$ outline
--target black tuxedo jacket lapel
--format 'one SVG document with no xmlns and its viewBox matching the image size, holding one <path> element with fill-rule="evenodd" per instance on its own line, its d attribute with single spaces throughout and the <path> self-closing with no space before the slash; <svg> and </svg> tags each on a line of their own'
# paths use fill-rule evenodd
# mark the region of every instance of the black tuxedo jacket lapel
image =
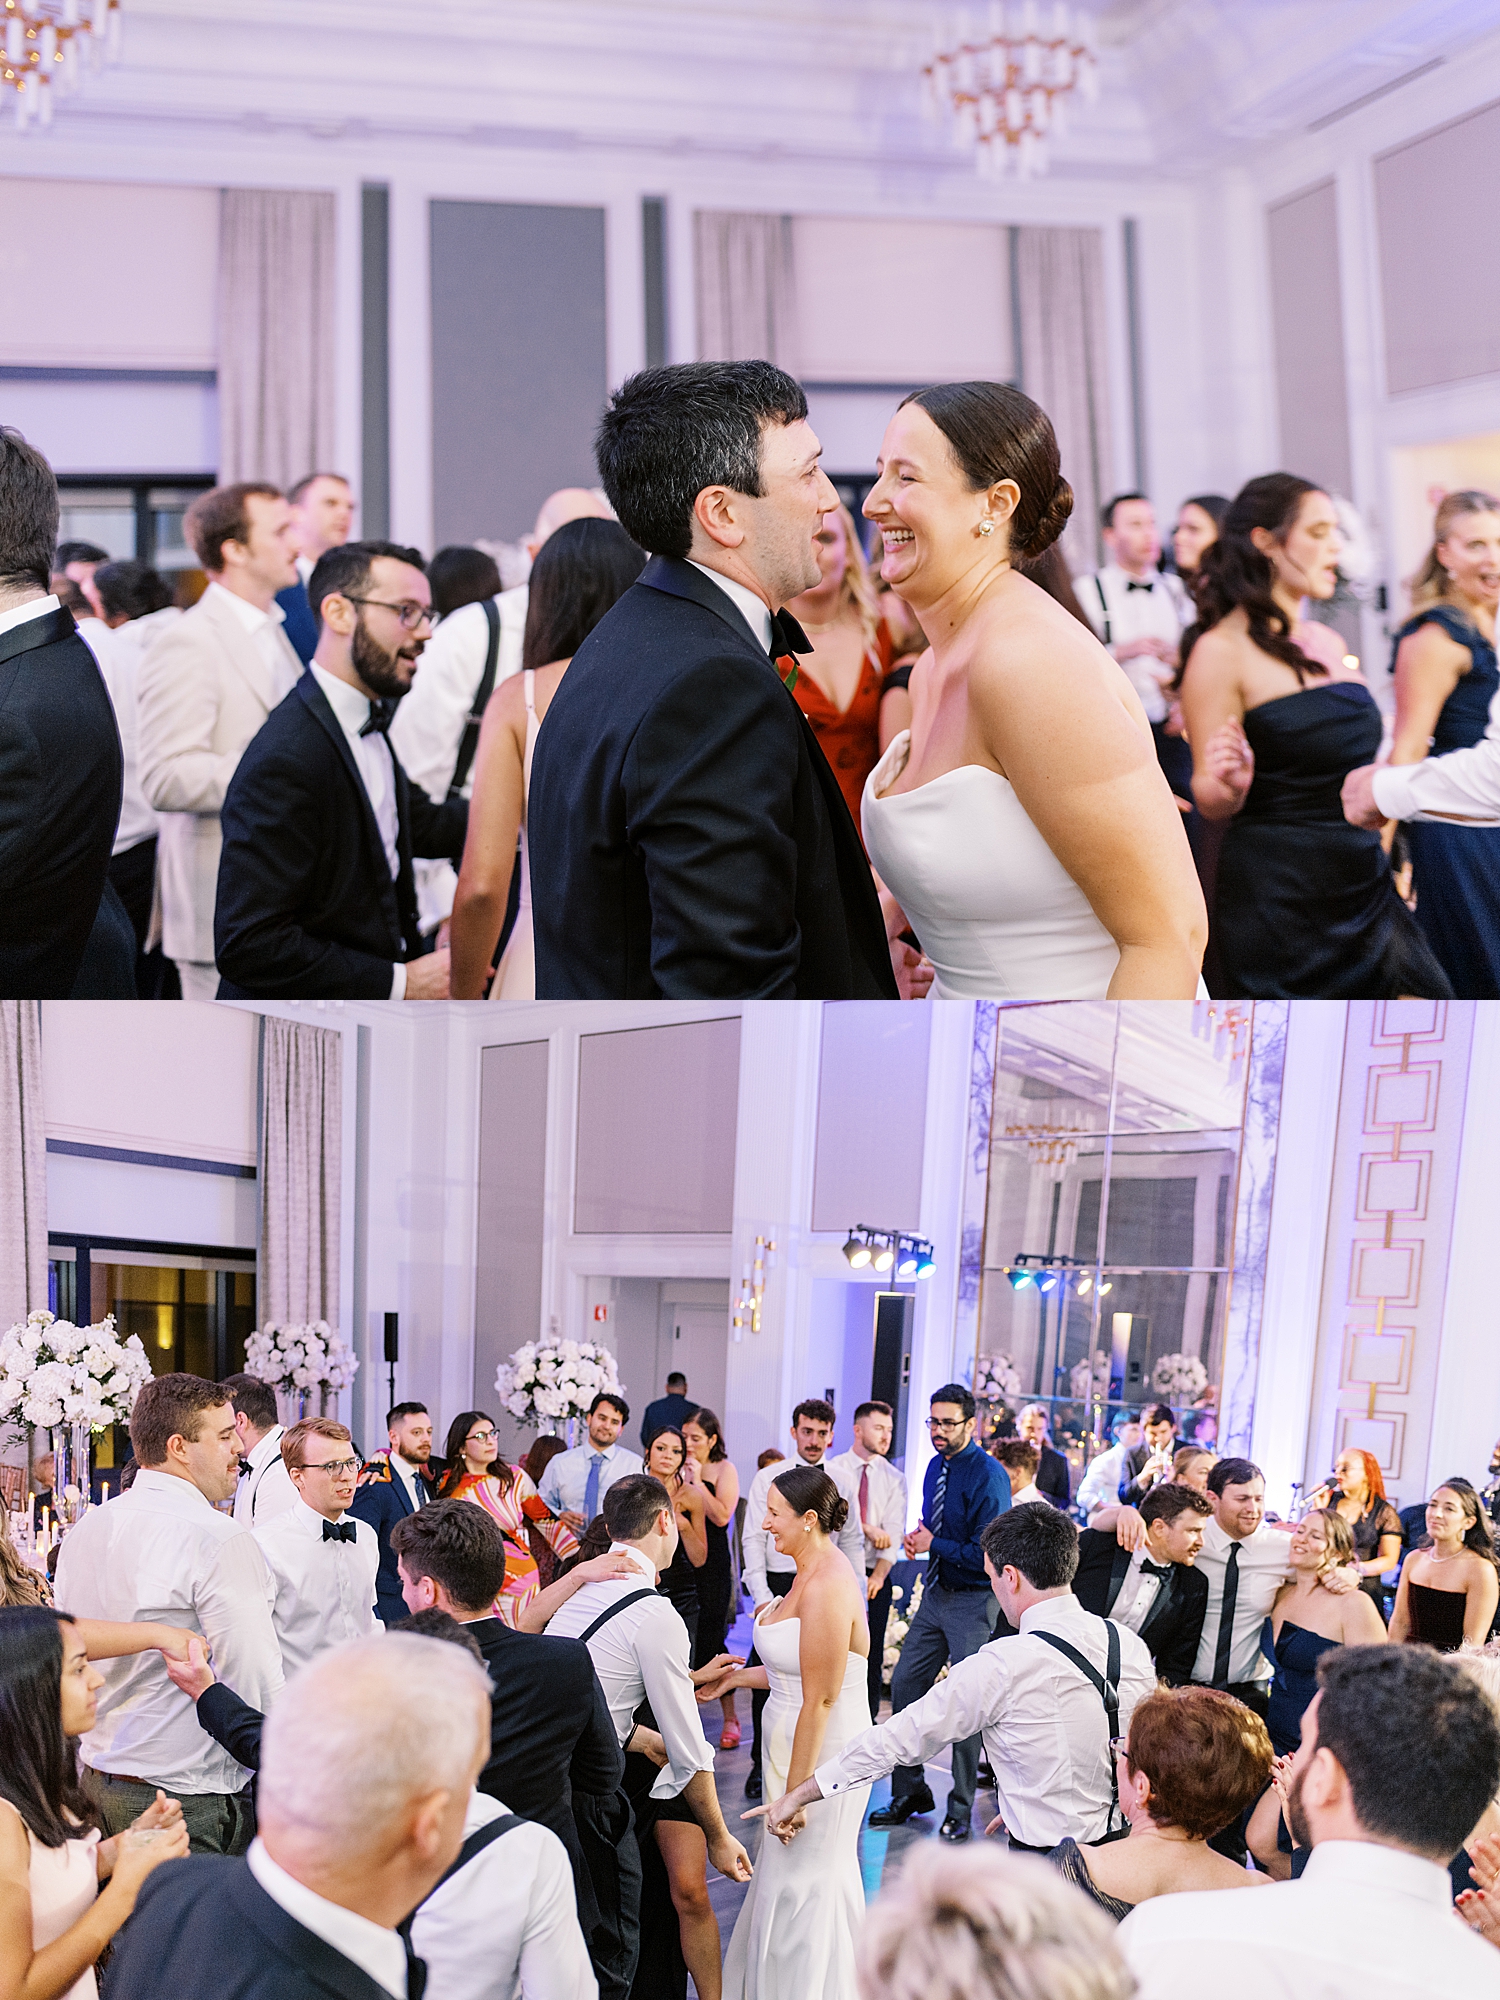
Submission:
<svg viewBox="0 0 1500 2000">
<path fill-rule="evenodd" d="M 0 634 L 0 665 L 23 654 L 61 641 L 76 630 L 76 622 L 71 612 L 64 607 L 59 607 L 49 613 L 25 620 Z"/>
<path fill-rule="evenodd" d="M 752 631 L 747 621 L 727 593 L 685 560 L 655 556 L 649 560 L 638 580 L 641 585 L 696 603 L 722 620 L 747 646 L 761 664 L 775 670 L 766 650 Z"/>
<path fill-rule="evenodd" d="M 392 767 L 397 815 L 397 842 L 398 872 L 393 885 L 404 952 L 415 948 L 419 934 L 418 916 L 413 863 L 410 809 L 410 782 L 387 734 L 386 738 Z M 384 858 L 383 841 L 380 850 Z"/>
<path fill-rule="evenodd" d="M 339 2000 L 390 2000 L 385 1988 L 367 1973 L 289 1915 L 260 1887 L 245 1862 L 238 1862 L 235 1875 L 226 1885 L 228 1897 L 248 1925 L 279 1955 L 305 1977 Z"/>
<path fill-rule="evenodd" d="M 1132 1560 L 1132 1552 L 1117 1544 L 1111 1565 L 1111 1571 L 1105 1599 L 1105 1617 L 1110 1614 L 1118 1597 Z"/>
<path fill-rule="evenodd" d="M 396 944 L 395 956 L 404 958 L 406 943 L 395 886 L 391 878 L 384 842 L 360 771 L 342 727 L 312 673 L 307 670 L 296 684 L 295 690 L 334 745 L 355 793 L 378 894 Z M 410 873 L 409 846 L 403 850 L 398 846 L 401 868 Z M 398 834 L 404 819 L 398 790 Z M 400 766 L 392 753 L 393 771 Z"/>
<path fill-rule="evenodd" d="M 1174 1605 L 1178 1565 L 1172 1564 L 1167 1577 L 1161 1580 L 1153 1601 L 1140 1628 L 1139 1635 L 1144 1640 L 1147 1634 L 1155 1627 Z"/>
</svg>

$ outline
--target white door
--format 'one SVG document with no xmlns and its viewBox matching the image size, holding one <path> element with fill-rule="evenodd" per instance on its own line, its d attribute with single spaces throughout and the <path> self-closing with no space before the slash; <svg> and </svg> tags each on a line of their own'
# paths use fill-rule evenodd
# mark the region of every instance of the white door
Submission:
<svg viewBox="0 0 1500 2000">
<path fill-rule="evenodd" d="M 727 1311 L 721 1307 L 673 1305 L 669 1308 L 671 1327 L 668 1358 L 660 1378 L 663 1383 L 668 1372 L 679 1372 L 687 1377 L 689 1398 L 699 1405 L 708 1407 L 723 1419 L 728 1334 Z"/>
</svg>

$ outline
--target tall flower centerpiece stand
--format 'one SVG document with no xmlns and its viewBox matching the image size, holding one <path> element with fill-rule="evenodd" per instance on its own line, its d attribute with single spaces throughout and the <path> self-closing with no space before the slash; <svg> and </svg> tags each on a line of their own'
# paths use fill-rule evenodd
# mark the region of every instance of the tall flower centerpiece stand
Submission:
<svg viewBox="0 0 1500 2000">
<path fill-rule="evenodd" d="M 592 1341 L 557 1340 L 524 1345 L 496 1370 L 495 1385 L 504 1409 L 542 1435 L 564 1435 L 571 1447 L 596 1395 L 603 1391 L 624 1392 L 612 1351 Z"/>
<path fill-rule="evenodd" d="M 0 1336 L 0 1423 L 23 1433 L 27 1446 L 27 1496 L 36 1495 L 35 1467 L 42 1435 L 54 1459 L 52 1519 L 38 1525 L 28 1502 L 28 1531 L 35 1555 L 39 1527 L 43 1567 L 52 1535 L 60 1536 L 77 1523 L 90 1504 L 93 1434 L 128 1420 L 138 1390 L 151 1376 L 150 1362 L 137 1335 L 120 1339 L 113 1316 L 82 1327 L 39 1309 Z"/>
<path fill-rule="evenodd" d="M 340 1392 L 351 1385 L 360 1364 L 346 1340 L 325 1321 L 295 1324 L 268 1322 L 250 1336 L 246 1350 L 246 1372 L 273 1388 L 277 1401 L 278 1421 L 288 1428 L 309 1415 L 335 1415 Z"/>
</svg>

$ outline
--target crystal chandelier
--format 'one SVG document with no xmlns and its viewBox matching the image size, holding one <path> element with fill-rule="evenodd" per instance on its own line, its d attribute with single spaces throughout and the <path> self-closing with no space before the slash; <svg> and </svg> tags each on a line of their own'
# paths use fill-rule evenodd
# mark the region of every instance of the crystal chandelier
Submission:
<svg viewBox="0 0 1500 2000">
<path fill-rule="evenodd" d="M 961 9 L 950 34 L 941 32 L 932 59 L 922 70 L 927 111 L 953 128 L 960 142 L 975 148 L 979 172 L 994 179 L 1013 172 L 1023 180 L 1046 170 L 1049 137 L 1064 130 L 1073 93 L 1090 104 L 1097 98 L 1098 68 L 1089 25 L 1081 13 L 1062 2 L 1045 9 L 1033 0 L 995 0 L 986 8 Z"/>
<path fill-rule="evenodd" d="M 51 123 L 53 94 L 69 94 L 79 82 L 84 62 L 97 69 L 106 55 L 116 55 L 119 45 L 121 0 L 0 0 L 0 100 L 6 88 L 14 91 L 17 127 Z"/>
</svg>

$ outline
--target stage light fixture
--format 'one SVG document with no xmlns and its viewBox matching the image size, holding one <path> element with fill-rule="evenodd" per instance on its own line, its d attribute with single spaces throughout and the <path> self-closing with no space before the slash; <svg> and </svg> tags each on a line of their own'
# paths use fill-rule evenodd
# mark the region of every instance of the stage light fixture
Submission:
<svg viewBox="0 0 1500 2000">
<path fill-rule="evenodd" d="M 915 1269 L 915 1276 L 920 1281 L 931 1277 L 935 1269 L 935 1259 L 931 1244 L 924 1243 L 918 1254 Z"/>
<path fill-rule="evenodd" d="M 915 1277 L 918 1267 L 918 1242 L 914 1237 L 902 1236 L 898 1238 L 898 1248 L 895 1268 L 897 1277 Z"/>
<path fill-rule="evenodd" d="M 895 1244 L 891 1236 L 871 1231 L 874 1248 L 872 1259 L 873 1269 L 882 1273 L 890 1271 L 895 1261 Z"/>
<path fill-rule="evenodd" d="M 1098 1293 L 1101 1298 L 1111 1292 L 1113 1288 L 1111 1281 L 1103 1281 L 1098 1288 Z"/>
<path fill-rule="evenodd" d="M 852 1268 L 860 1269 L 869 1264 L 871 1260 L 871 1252 L 869 1244 L 857 1231 L 851 1230 L 843 1248 L 843 1253 Z"/>
<path fill-rule="evenodd" d="M 1010 1282 L 1014 1290 L 1018 1291 L 1030 1287 L 1033 1282 L 1033 1276 L 1029 1271 L 1022 1268 L 1011 1268 L 1007 1273 Z"/>
<path fill-rule="evenodd" d="M 1080 1298 L 1084 1298 L 1088 1296 L 1093 1287 L 1093 1277 L 1086 1272 L 1079 1275 L 1075 1284 L 1076 1295 Z"/>
<path fill-rule="evenodd" d="M 1059 1280 L 1056 1271 L 1046 1271 L 1036 1280 L 1038 1290 L 1044 1293 L 1049 1293 L 1055 1289 Z"/>
</svg>

